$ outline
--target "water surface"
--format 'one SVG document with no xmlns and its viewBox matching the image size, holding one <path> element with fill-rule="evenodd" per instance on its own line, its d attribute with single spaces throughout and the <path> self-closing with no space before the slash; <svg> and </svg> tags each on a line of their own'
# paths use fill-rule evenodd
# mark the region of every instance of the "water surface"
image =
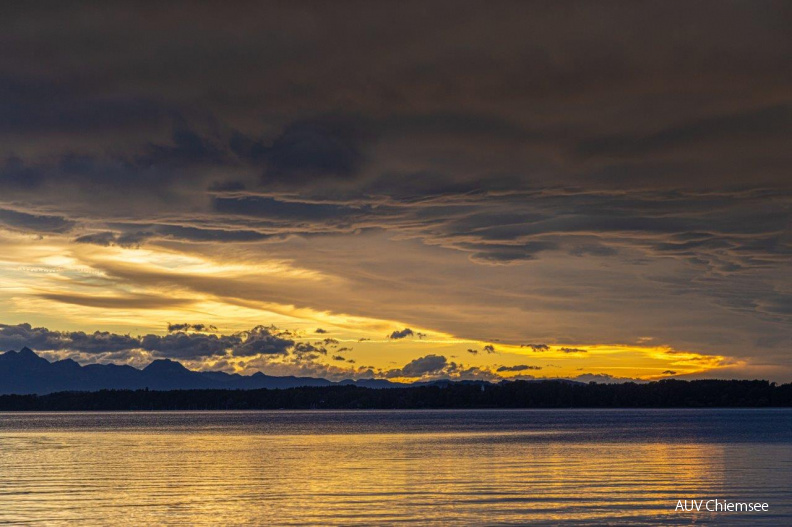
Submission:
<svg viewBox="0 0 792 527">
<path fill-rule="evenodd" d="M 116 413 L 0 413 L 0 524 L 80 525 L 387 524 L 695 524 L 792 525 L 792 410 L 676 410 L 305 411 Z M 769 513 L 675 513 L 677 499 L 716 499 L 769 502 Z"/>
</svg>

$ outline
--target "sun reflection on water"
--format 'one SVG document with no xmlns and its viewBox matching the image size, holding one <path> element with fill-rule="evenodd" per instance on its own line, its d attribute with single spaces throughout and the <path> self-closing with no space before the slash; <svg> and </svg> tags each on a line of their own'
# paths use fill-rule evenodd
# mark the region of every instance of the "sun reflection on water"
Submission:
<svg viewBox="0 0 792 527">
<path fill-rule="evenodd" d="M 773 488 L 772 481 L 761 481 L 781 462 L 789 475 L 790 456 L 785 444 L 754 445 L 739 443 L 651 441 L 619 438 L 603 430 L 600 439 L 568 425 L 525 430 L 443 429 L 437 431 L 388 429 L 382 422 L 370 425 L 316 422 L 312 434 L 299 427 L 237 427 L 202 419 L 195 425 L 188 414 L 172 414 L 147 424 L 144 419 L 134 427 L 122 424 L 113 432 L 94 427 L 0 425 L 0 490 L 0 522 L 18 523 L 131 525 L 136 524 L 360 524 L 404 522 L 470 524 L 527 522 L 553 524 L 560 521 L 689 523 L 697 518 L 673 512 L 676 499 L 728 495 L 738 483 L 759 492 Z"/>
</svg>

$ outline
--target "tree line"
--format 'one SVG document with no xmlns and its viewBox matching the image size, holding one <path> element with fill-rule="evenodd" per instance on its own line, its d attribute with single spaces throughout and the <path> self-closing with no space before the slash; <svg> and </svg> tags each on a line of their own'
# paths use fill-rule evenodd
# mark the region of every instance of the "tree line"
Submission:
<svg viewBox="0 0 792 527">
<path fill-rule="evenodd" d="M 713 407 L 792 407 L 792 384 L 779 385 L 767 381 L 713 380 L 663 380 L 649 383 L 600 384 L 596 383 L 583 384 L 560 381 L 516 381 L 497 384 L 475 383 L 451 383 L 400 388 L 377 389 L 349 386 L 305 387 L 282 389 L 232 390 L 184 390 L 162 391 L 138 390 L 104 390 L 93 392 L 61 392 L 44 395 L 0 395 L 0 411 L 8 411 L 221 410 L 286 409 L 433 409 L 498 408 L 688 408 Z"/>
</svg>

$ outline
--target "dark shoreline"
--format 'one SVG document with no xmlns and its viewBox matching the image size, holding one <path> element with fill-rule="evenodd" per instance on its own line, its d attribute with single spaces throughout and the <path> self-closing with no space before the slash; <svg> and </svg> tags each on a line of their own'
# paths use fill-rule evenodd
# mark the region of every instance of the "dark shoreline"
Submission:
<svg viewBox="0 0 792 527">
<path fill-rule="evenodd" d="M 395 409 L 436 409 L 625 408 L 753 408 L 792 407 L 792 384 L 777 385 L 766 381 L 704 380 L 690 381 L 664 380 L 643 384 L 576 384 L 559 381 L 524 382 L 520 381 L 492 384 L 451 383 L 446 385 L 378 389 L 348 386 L 310 387 L 281 389 L 237 390 L 181 390 L 163 391 L 141 390 L 104 390 L 93 392 L 61 392 L 42 395 L 0 395 L 0 411 L 157 411 L 180 410 L 232 410 Z"/>
</svg>

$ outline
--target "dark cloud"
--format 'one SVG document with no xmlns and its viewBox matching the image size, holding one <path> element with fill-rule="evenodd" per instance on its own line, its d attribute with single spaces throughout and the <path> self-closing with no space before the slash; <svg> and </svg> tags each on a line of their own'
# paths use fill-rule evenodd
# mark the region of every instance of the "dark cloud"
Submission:
<svg viewBox="0 0 792 527">
<path fill-rule="evenodd" d="M 36 76 L 10 75 L 6 70 L 0 77 L 0 133 L 7 134 L 28 133 L 66 134 L 92 132 L 99 134 L 116 131 L 120 128 L 144 126 L 159 123 L 167 116 L 155 102 L 132 96 L 105 94 L 92 97 L 78 89 L 71 83 L 57 83 L 44 76 Z M 9 64 L 7 58 L 4 65 Z"/>
<path fill-rule="evenodd" d="M 526 347 L 531 349 L 532 351 L 537 352 L 542 352 L 549 351 L 550 347 L 548 345 L 544 344 L 521 344 L 520 347 Z"/>
<path fill-rule="evenodd" d="M 232 215 L 252 216 L 275 221 L 283 221 L 326 222 L 331 226 L 338 226 L 355 216 L 359 216 L 361 212 L 357 207 L 333 204 L 292 201 L 284 201 L 269 197 L 250 196 L 242 197 L 217 197 L 214 201 L 214 207 L 217 212 Z"/>
<path fill-rule="evenodd" d="M 75 226 L 75 222 L 67 219 L 61 216 L 32 214 L 6 209 L 0 209 L 0 225 L 8 229 L 45 234 L 50 233 L 62 233 L 70 231 Z"/>
<path fill-rule="evenodd" d="M 112 352 L 131 352 L 135 350 L 144 350 L 150 352 L 156 357 L 163 357 L 181 359 L 199 359 L 228 355 L 247 357 L 261 355 L 285 355 L 293 352 L 300 353 L 294 341 L 284 337 L 282 332 L 272 327 L 258 326 L 250 330 L 229 335 L 220 335 L 192 332 L 186 333 L 178 329 L 164 336 L 151 334 L 136 337 L 98 331 L 93 333 L 53 331 L 42 327 L 33 327 L 29 324 L 10 325 L 0 324 L 0 348 L 19 348 L 24 346 L 43 351 L 56 350 L 66 350 L 89 354 L 106 354 Z M 195 331 L 195 324 L 189 328 Z"/>
<path fill-rule="evenodd" d="M 0 181 L 9 188 L 19 188 L 29 190 L 33 189 L 39 185 L 40 181 L 40 173 L 36 170 L 26 165 L 24 160 L 14 155 L 10 155 L 5 161 L 0 169 Z"/>
<path fill-rule="evenodd" d="M 362 147 L 367 135 L 362 126 L 352 120 L 339 118 L 327 118 L 326 119 L 298 122 L 291 124 L 285 128 L 280 136 L 276 138 L 271 147 L 265 152 L 267 164 L 264 176 L 265 183 L 273 182 L 286 183 L 290 185 L 301 184 L 318 178 L 347 179 L 354 178 L 360 173 L 364 160 Z"/>
<path fill-rule="evenodd" d="M 154 228 L 154 235 L 165 238 L 197 242 L 250 242 L 266 240 L 272 236 L 257 231 L 241 229 L 217 229 L 172 225 L 161 225 Z"/>
<path fill-rule="evenodd" d="M 213 325 L 209 325 L 200 323 L 177 323 L 173 324 L 169 322 L 167 327 L 169 332 L 182 332 L 186 331 L 203 332 L 217 332 L 217 327 Z"/>
<path fill-rule="evenodd" d="M 328 333 L 328 331 L 324 329 L 320 328 L 317 328 L 315 331 L 315 333 L 320 334 L 324 334 Z"/>
<path fill-rule="evenodd" d="M 235 334 L 241 341 L 239 345 L 235 346 L 233 350 L 233 355 L 238 356 L 249 356 L 263 354 L 267 355 L 278 354 L 283 354 L 293 347 L 296 349 L 296 345 L 294 341 L 284 337 L 284 335 L 271 327 L 258 326 L 248 331 Z"/>
<path fill-rule="evenodd" d="M 177 119 L 171 135 L 171 141 L 166 144 L 148 144 L 143 152 L 134 159 L 135 166 L 145 170 L 153 167 L 170 169 L 197 166 L 220 166 L 228 164 L 230 160 L 227 155 L 227 146 L 217 144 L 208 137 L 192 129 L 181 119 Z"/>
<path fill-rule="evenodd" d="M 571 354 L 580 353 L 587 353 L 587 350 L 579 348 L 563 347 L 561 347 L 557 350 L 563 353 Z"/>
<path fill-rule="evenodd" d="M 295 121 L 284 126 L 278 135 L 270 140 L 250 137 L 238 132 L 233 133 L 228 142 L 230 150 L 241 159 L 251 164 L 264 166 L 263 183 L 267 185 L 277 185 L 283 187 L 292 187 L 316 181 L 342 181 L 356 178 L 361 172 L 365 159 L 364 148 L 373 138 L 373 130 L 358 119 L 339 114 L 331 116 Z"/>
<path fill-rule="evenodd" d="M 413 330 L 409 328 L 405 328 L 402 330 L 397 330 L 392 332 L 387 338 L 394 340 L 403 339 L 408 337 L 412 337 L 414 334 Z"/>
<path fill-rule="evenodd" d="M 305 342 L 298 342 L 294 344 L 294 352 L 299 355 L 311 355 L 315 356 L 319 354 L 324 355 L 328 353 L 326 348 L 318 344 L 313 344 Z"/>
<path fill-rule="evenodd" d="M 178 332 L 162 336 L 150 334 L 140 337 L 139 347 L 150 352 L 154 352 L 159 356 L 182 359 L 196 359 L 215 356 L 223 356 L 232 347 L 241 345 L 238 338 L 219 336 L 211 334 L 189 333 Z"/>
<path fill-rule="evenodd" d="M 104 246 L 116 245 L 122 247 L 139 247 L 141 243 L 153 237 L 154 233 L 150 231 L 141 231 L 120 233 L 108 231 L 99 232 L 81 235 L 73 240 L 77 243 L 83 243 Z"/>
<path fill-rule="evenodd" d="M 775 105 L 744 112 L 707 118 L 664 129 L 645 136 L 625 135 L 598 138 L 580 144 L 577 149 L 578 155 L 589 156 L 622 157 L 645 156 L 658 152 L 662 152 L 682 148 L 694 148 L 703 144 L 716 145 L 731 141 L 745 148 L 747 142 L 763 142 L 773 138 L 777 139 L 792 136 L 792 107 L 785 105 Z"/>
<path fill-rule="evenodd" d="M 404 367 L 383 372 L 385 377 L 390 378 L 400 377 L 430 379 L 435 380 L 443 379 L 456 380 L 482 380 L 493 381 L 502 380 L 499 376 L 486 369 L 475 367 L 470 367 L 448 360 L 445 356 L 430 354 L 410 361 Z"/>
<path fill-rule="evenodd" d="M 471 259 L 477 262 L 487 264 L 506 264 L 524 261 L 533 259 L 540 252 L 558 248 L 558 244 L 554 242 L 545 241 L 520 244 L 513 246 L 501 246 L 484 244 L 477 246 L 474 244 L 463 244 L 461 248 L 472 250 Z"/>
<path fill-rule="evenodd" d="M 487 346 L 486 344 L 483 348 L 484 351 L 489 354 L 496 353 L 495 347 L 493 345 L 489 344 Z"/>
<path fill-rule="evenodd" d="M 516 372 L 530 370 L 540 370 L 543 368 L 539 366 L 523 365 L 517 365 L 513 366 L 501 366 L 497 368 L 496 372 Z"/>
<path fill-rule="evenodd" d="M 16 325 L 0 324 L 0 349 L 19 349 L 26 346 L 36 350 L 78 350 L 87 353 L 98 353 L 127 350 L 139 347 L 140 343 L 138 339 L 127 335 L 121 335 L 105 332 L 86 333 L 81 331 L 69 332 L 52 331 L 43 327 L 33 327 L 29 324 L 24 323 Z"/>
<path fill-rule="evenodd" d="M 172 225 L 150 225 L 144 230 L 136 230 L 140 227 L 132 226 L 130 229 L 116 232 L 108 231 L 86 234 L 75 238 L 75 242 L 106 246 L 115 245 L 122 247 L 139 247 L 143 242 L 157 239 L 162 240 L 174 239 L 176 240 L 200 243 L 215 242 L 255 242 L 269 239 L 273 236 L 256 231 L 248 230 L 213 229 Z"/>
<path fill-rule="evenodd" d="M 122 245 L 117 241 L 118 236 L 116 233 L 108 231 L 100 232 L 82 235 L 74 239 L 75 242 L 80 243 L 84 243 L 104 246 L 117 245 Z"/>
<path fill-rule="evenodd" d="M 431 354 L 413 360 L 406 364 L 403 368 L 396 370 L 391 370 L 387 373 L 387 377 L 421 377 L 428 374 L 434 374 L 443 371 L 449 364 L 448 360 L 443 356 Z"/>
</svg>

